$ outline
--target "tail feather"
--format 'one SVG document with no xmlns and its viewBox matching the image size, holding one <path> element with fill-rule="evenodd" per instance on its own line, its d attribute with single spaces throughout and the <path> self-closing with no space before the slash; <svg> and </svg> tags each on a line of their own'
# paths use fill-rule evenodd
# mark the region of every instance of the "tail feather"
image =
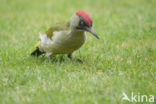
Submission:
<svg viewBox="0 0 156 104">
<path fill-rule="evenodd" d="M 45 52 L 41 52 L 38 47 L 37 49 L 36 47 L 36 51 L 35 49 L 31 54 L 31 56 L 39 56 L 43 54 Z"/>
</svg>

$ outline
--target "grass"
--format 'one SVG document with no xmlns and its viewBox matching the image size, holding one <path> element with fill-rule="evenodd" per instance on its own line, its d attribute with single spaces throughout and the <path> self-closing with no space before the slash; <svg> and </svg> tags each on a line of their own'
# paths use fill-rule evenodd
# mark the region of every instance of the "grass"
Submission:
<svg viewBox="0 0 156 104">
<path fill-rule="evenodd" d="M 121 100 L 122 92 L 125 92 L 129 97 L 133 91 L 135 94 L 156 95 L 156 39 L 156 18 L 155 14 L 156 8 L 155 9 L 156 2 L 153 0 L 89 0 L 25 0 L 1 0 L 0 3 L 0 104 L 79 104 L 129 104 L 130 102 Z M 83 65 L 76 62 L 71 62 L 65 55 L 58 55 L 49 61 L 44 57 L 35 58 L 29 55 L 33 51 L 33 47 L 37 41 L 39 32 L 43 32 L 50 26 L 58 21 L 67 20 L 78 10 L 84 10 L 92 17 L 95 30 L 101 38 L 98 40 L 87 32 L 87 40 L 83 47 L 74 53 L 74 59 L 80 58 L 86 62 Z"/>
</svg>

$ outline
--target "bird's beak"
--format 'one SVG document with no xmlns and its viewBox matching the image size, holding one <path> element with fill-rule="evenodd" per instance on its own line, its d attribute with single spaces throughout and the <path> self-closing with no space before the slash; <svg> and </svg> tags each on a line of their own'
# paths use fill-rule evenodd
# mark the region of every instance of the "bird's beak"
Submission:
<svg viewBox="0 0 156 104">
<path fill-rule="evenodd" d="M 98 39 L 100 39 L 96 33 L 95 33 L 93 28 L 91 27 L 87 27 L 86 30 L 92 34 Z"/>
</svg>

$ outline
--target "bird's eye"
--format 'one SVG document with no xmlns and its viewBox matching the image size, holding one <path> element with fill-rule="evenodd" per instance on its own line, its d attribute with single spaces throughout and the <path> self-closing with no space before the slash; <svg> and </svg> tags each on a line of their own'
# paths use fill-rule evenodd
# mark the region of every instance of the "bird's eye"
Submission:
<svg viewBox="0 0 156 104">
<path fill-rule="evenodd" d="M 84 22 L 82 21 L 80 21 L 80 25 L 84 25 Z"/>
</svg>

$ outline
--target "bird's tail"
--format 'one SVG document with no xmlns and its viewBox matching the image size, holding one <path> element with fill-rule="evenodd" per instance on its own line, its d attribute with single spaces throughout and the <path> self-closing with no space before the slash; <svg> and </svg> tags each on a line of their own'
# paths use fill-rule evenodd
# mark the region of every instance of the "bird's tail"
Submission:
<svg viewBox="0 0 156 104">
<path fill-rule="evenodd" d="M 31 56 L 39 56 L 43 54 L 45 52 L 41 52 L 37 46 L 36 50 L 34 50 L 31 54 Z"/>
</svg>

